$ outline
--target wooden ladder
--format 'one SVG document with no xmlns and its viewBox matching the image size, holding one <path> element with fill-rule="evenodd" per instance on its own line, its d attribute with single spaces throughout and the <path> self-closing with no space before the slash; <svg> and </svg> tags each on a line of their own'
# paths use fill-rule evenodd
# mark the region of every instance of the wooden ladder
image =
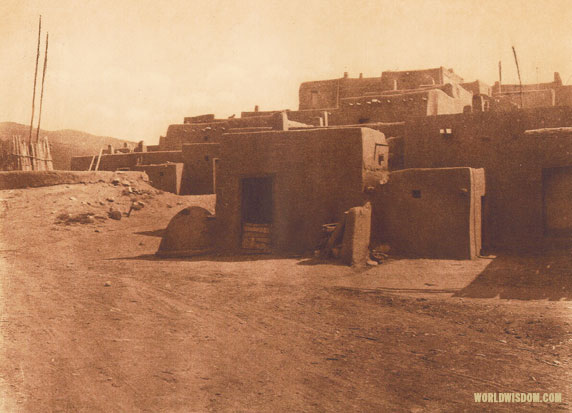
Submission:
<svg viewBox="0 0 572 413">
<path fill-rule="evenodd" d="M 88 171 L 91 171 L 97 157 L 97 160 L 94 171 L 97 171 L 99 167 L 103 149 L 100 149 L 99 154 L 98 156 L 93 155 Z"/>
</svg>

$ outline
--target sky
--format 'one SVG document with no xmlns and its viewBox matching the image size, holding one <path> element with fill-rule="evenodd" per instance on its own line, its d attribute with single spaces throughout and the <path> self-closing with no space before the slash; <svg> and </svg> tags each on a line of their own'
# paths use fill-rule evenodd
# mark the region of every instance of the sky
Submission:
<svg viewBox="0 0 572 413">
<path fill-rule="evenodd" d="M 42 14 L 42 29 L 49 32 L 49 52 L 42 122 L 43 130 L 72 129 L 155 144 L 171 123 L 182 123 L 184 117 L 208 113 L 225 117 L 260 106 L 260 110 L 297 109 L 299 84 L 304 81 L 337 78 L 348 72 L 350 76 L 379 76 L 384 70 L 409 70 L 444 66 L 452 69 L 467 81 L 478 79 L 490 84 L 497 80 L 499 59 L 503 65 L 503 83 L 518 83 L 511 46 L 516 46 L 523 82 L 552 81 L 554 71 L 559 71 L 565 84 L 572 83 L 572 0 L 302 0 L 233 0 L 0 0 L 0 121 L 30 123 L 38 18 Z"/>
</svg>

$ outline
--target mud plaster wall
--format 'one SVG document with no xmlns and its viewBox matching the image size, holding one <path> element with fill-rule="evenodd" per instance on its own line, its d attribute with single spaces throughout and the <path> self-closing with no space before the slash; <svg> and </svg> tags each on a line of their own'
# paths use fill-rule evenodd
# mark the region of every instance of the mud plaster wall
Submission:
<svg viewBox="0 0 572 413">
<path fill-rule="evenodd" d="M 299 110 L 303 110 L 329 108 L 337 108 L 340 97 L 340 84 L 343 79 L 335 79 L 331 80 L 326 80 L 307 82 L 301 83 L 299 90 Z"/>
<path fill-rule="evenodd" d="M 447 83 L 459 83 L 463 81 L 463 79 L 451 71 L 442 67 L 438 68 L 406 71 L 387 71 L 383 72 L 381 77 L 384 90 L 390 90 L 394 88 L 394 84 L 396 83 L 399 90 L 410 89 L 416 89 L 422 86 L 433 85 L 439 85 Z"/>
<path fill-rule="evenodd" d="M 555 106 L 555 91 L 552 89 L 547 89 L 545 90 L 535 90 L 523 91 L 522 96 L 522 107 L 527 108 Z M 495 106 L 502 105 L 514 105 L 521 106 L 521 94 L 518 92 L 512 92 L 510 93 L 504 93 L 499 95 L 497 94 L 494 98 Z"/>
<path fill-rule="evenodd" d="M 462 87 L 473 94 L 473 96 L 479 95 L 492 96 L 492 87 L 489 85 L 479 80 L 471 82 L 461 83 Z"/>
<path fill-rule="evenodd" d="M 158 151 L 154 152 L 144 152 L 108 155 L 102 155 L 98 170 L 105 171 L 115 171 L 121 168 L 128 168 L 132 169 L 139 165 L 160 164 L 170 162 L 182 162 L 182 155 L 181 151 Z M 73 157 L 71 160 L 71 170 L 88 170 L 94 156 L 83 156 L 81 157 Z M 97 155 L 92 167 L 94 169 L 97 162 Z"/>
<path fill-rule="evenodd" d="M 148 181 L 147 174 L 140 172 L 99 172 L 77 171 L 0 171 L 0 190 L 59 185 L 68 184 L 76 184 L 106 182 L 111 182 L 115 179 L 139 180 Z"/>
<path fill-rule="evenodd" d="M 470 259 L 475 258 L 481 251 L 481 198 L 484 194 L 484 170 L 467 168 L 440 168 L 436 169 L 408 169 L 391 173 L 388 184 L 379 186 L 373 204 L 372 242 L 377 243 L 389 243 L 394 254 L 429 258 Z"/>
<path fill-rule="evenodd" d="M 115 171 L 121 168 L 128 168 L 132 170 L 150 170 L 150 165 L 160 165 L 168 163 L 184 163 L 185 166 L 181 173 L 182 182 L 177 190 L 182 194 L 209 194 L 214 193 L 213 186 L 213 170 L 212 159 L 218 157 L 218 144 L 200 144 L 182 145 L 183 150 L 173 151 L 161 151 L 106 155 L 102 155 L 98 171 Z M 72 170 L 88 170 L 93 157 L 89 156 L 71 158 Z M 170 184 L 161 185 L 161 189 L 172 192 L 169 188 L 175 188 Z M 96 168 L 97 156 L 92 168 Z M 206 157 L 210 158 L 206 161 Z"/>
<path fill-rule="evenodd" d="M 372 78 L 344 78 L 306 82 L 301 84 L 299 90 L 299 110 L 334 108 L 338 107 L 340 100 L 345 98 L 362 96 L 368 94 L 377 94 L 383 91 L 381 77 L 374 77 Z"/>
<path fill-rule="evenodd" d="M 352 207 L 362 205 L 365 200 L 364 190 L 366 183 L 381 179 L 385 176 L 386 164 L 374 169 L 368 160 L 364 161 L 364 152 L 369 158 L 369 148 L 375 149 L 376 142 L 387 158 L 387 146 L 383 134 L 367 128 L 320 129 L 282 132 L 268 132 L 252 134 L 226 134 L 221 147 L 221 159 L 217 173 L 217 197 L 216 216 L 220 245 L 229 249 L 236 249 L 240 246 L 241 228 L 241 178 L 269 176 L 273 178 L 273 216 L 272 239 L 274 248 L 285 251 L 304 251 L 315 247 L 323 224 L 339 221 L 345 211 Z"/>
<path fill-rule="evenodd" d="M 458 94 L 453 97 L 440 89 L 434 89 L 388 95 L 371 96 L 343 100 L 340 110 L 332 111 L 329 120 L 330 125 L 342 125 L 372 122 L 390 122 L 403 121 L 411 117 L 443 114 L 462 113 L 464 106 L 472 106 L 472 94 L 457 86 Z"/>
<path fill-rule="evenodd" d="M 151 185 L 155 188 L 176 194 L 181 194 L 181 185 L 183 170 L 183 163 L 170 163 L 168 164 L 162 164 L 138 166 L 133 169 L 143 171 L 148 175 Z"/>
<path fill-rule="evenodd" d="M 276 117 L 272 115 L 261 116 L 220 120 L 216 120 L 212 122 L 205 123 L 173 124 L 168 127 L 166 136 L 161 140 L 160 145 L 162 150 L 180 150 L 183 144 L 200 143 L 219 143 L 222 135 L 229 132 L 233 129 L 240 128 L 267 127 L 276 127 Z"/>
<path fill-rule="evenodd" d="M 345 77 L 337 79 L 324 80 L 305 82 L 300 85 L 299 92 L 299 110 L 318 109 L 331 109 L 339 107 L 341 99 L 370 95 L 375 95 L 393 89 L 396 84 L 398 90 L 416 89 L 421 86 L 434 85 L 441 85 L 447 83 L 461 83 L 463 79 L 446 68 L 440 68 L 406 71 L 384 71 L 380 77 L 360 78 L 353 78 Z"/>
<path fill-rule="evenodd" d="M 229 126 L 227 122 L 212 122 L 214 123 L 192 124 L 175 124 L 168 127 L 166 136 L 161 144 L 163 150 L 180 150 L 184 144 L 201 143 L 218 143 L 222 134 L 228 132 Z"/>
<path fill-rule="evenodd" d="M 556 95 L 555 100 L 556 100 L 555 104 L 558 106 L 572 106 L 572 86 L 567 85 L 569 86 L 563 86 L 556 89 Z"/>
<path fill-rule="evenodd" d="M 214 194 L 214 166 L 215 160 L 219 157 L 220 145 L 215 143 L 207 143 L 205 144 L 184 144 L 182 150 L 182 154 L 184 164 L 183 181 L 181 193 L 195 195 L 210 194 Z"/>
<path fill-rule="evenodd" d="M 572 125 L 572 109 L 564 107 L 554 107 L 504 112 L 491 112 L 462 115 L 449 115 L 418 119 L 407 124 L 404 141 L 404 160 L 406 168 L 432 168 L 462 166 L 485 169 L 487 193 L 485 197 L 483 231 L 483 244 L 486 249 L 500 250 L 505 249 L 529 249 L 541 246 L 544 242 L 542 170 L 546 168 L 572 165 L 572 139 L 570 134 L 563 133 L 554 135 L 525 135 L 524 130 Z M 441 134 L 449 128 L 452 134 Z"/>
</svg>

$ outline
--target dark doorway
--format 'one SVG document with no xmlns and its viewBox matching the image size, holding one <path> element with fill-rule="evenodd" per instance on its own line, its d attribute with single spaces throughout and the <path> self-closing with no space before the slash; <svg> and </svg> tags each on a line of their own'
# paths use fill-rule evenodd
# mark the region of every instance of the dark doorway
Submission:
<svg viewBox="0 0 572 413">
<path fill-rule="evenodd" d="M 543 169 L 543 207 L 544 229 L 545 235 L 552 236 L 564 236 L 568 237 L 572 235 L 572 167 L 556 167 Z"/>
<path fill-rule="evenodd" d="M 256 178 L 246 178 L 242 180 L 242 221 L 247 223 L 264 224 L 268 224 L 272 223 L 272 211 L 273 207 L 272 190 L 272 177 L 258 177 Z"/>
<path fill-rule="evenodd" d="M 271 177 L 258 177 L 256 178 L 243 178 L 242 183 L 242 249 L 256 253 L 267 253 L 271 251 L 271 227 L 273 219 L 273 182 Z"/>
</svg>

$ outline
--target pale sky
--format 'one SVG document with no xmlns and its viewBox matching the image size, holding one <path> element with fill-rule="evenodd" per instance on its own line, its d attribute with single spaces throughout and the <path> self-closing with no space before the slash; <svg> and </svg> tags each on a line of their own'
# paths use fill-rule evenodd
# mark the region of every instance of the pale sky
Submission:
<svg viewBox="0 0 572 413">
<path fill-rule="evenodd" d="M 503 61 L 503 82 L 518 82 L 511 47 L 516 47 L 524 83 L 532 83 L 552 80 L 554 71 L 559 71 L 565 84 L 572 83 L 572 0 L 371 0 L 196 1 L 191 0 L 0 0 L 0 120 L 28 123 L 30 118 L 38 16 L 42 14 L 42 28 L 50 33 L 49 57 L 42 125 L 44 129 L 77 129 L 92 133 L 155 143 L 171 123 L 182 123 L 183 117 L 208 113 L 223 117 L 259 106 L 261 110 L 297 108 L 299 84 L 304 81 L 341 77 L 345 70 L 354 78 L 361 72 L 366 76 L 379 76 L 383 70 L 406 70 L 443 66 L 452 68 L 467 81 L 479 79 L 493 85 L 498 75 L 498 60 Z"/>
</svg>

